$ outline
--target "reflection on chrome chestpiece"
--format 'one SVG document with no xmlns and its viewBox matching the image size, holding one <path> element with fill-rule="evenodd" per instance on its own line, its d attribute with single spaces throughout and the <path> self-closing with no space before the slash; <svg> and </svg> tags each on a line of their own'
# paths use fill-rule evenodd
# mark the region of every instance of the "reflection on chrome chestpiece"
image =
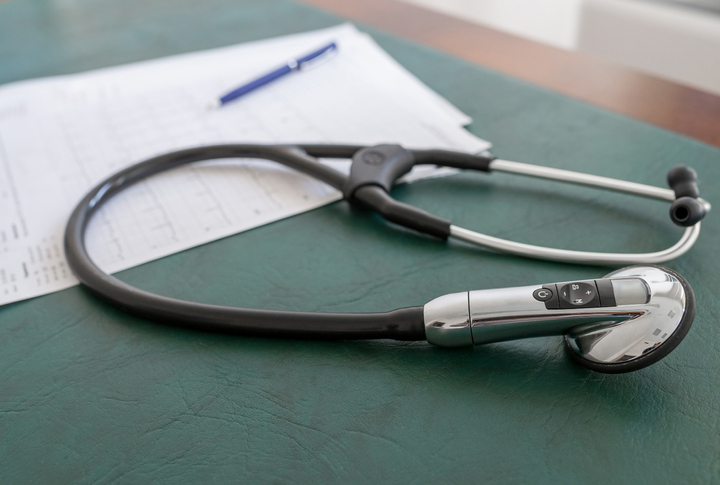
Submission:
<svg viewBox="0 0 720 485">
<path fill-rule="evenodd" d="M 691 289 L 684 279 L 671 270 L 649 266 L 636 266 L 615 271 L 602 279 L 458 293 L 437 298 L 425 306 L 426 335 L 429 342 L 442 346 L 456 346 L 489 343 L 524 338 L 555 335 L 565 335 L 566 344 L 575 360 L 592 369 L 604 372 L 624 372 L 644 367 L 660 359 L 676 346 L 688 330 L 694 314 L 694 299 Z"/>
<path fill-rule="evenodd" d="M 424 306 L 424 318 L 426 330 L 426 337 L 429 342 L 446 347 L 454 347 L 469 346 L 473 344 L 468 308 L 468 292 L 461 292 L 442 296 L 435 299 Z"/>
</svg>

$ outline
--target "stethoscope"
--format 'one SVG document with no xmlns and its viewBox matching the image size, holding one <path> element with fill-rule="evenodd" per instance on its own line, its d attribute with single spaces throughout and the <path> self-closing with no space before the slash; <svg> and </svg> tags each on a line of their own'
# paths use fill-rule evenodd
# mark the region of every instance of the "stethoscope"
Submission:
<svg viewBox="0 0 720 485">
<path fill-rule="evenodd" d="M 677 272 L 652 265 L 675 258 L 689 250 L 698 238 L 701 220 L 711 207 L 699 197 L 696 172 L 687 167 L 675 167 L 668 175 L 668 189 L 568 171 L 497 159 L 487 154 L 474 155 L 446 150 L 409 150 L 397 145 L 360 146 L 340 145 L 260 145 L 240 144 L 198 147 L 157 156 L 116 173 L 94 187 L 76 206 L 65 229 L 65 247 L 68 264 L 80 281 L 105 300 L 135 315 L 170 324 L 208 331 L 230 332 L 266 337 L 326 339 L 373 339 L 424 340 L 440 346 L 454 347 L 539 336 L 562 335 L 573 359 L 592 370 L 614 373 L 632 371 L 656 362 L 679 344 L 691 325 L 695 310 L 693 291 Z M 117 193 L 149 176 L 193 162 L 226 158 L 250 158 L 272 160 L 318 179 L 341 191 L 344 199 L 354 205 L 377 212 L 389 221 L 444 240 L 452 237 L 496 251 L 544 260 L 608 265 L 638 263 L 642 265 L 614 271 L 600 279 L 464 292 L 440 297 L 424 305 L 380 313 L 345 314 L 277 311 L 217 306 L 174 299 L 139 290 L 103 272 L 88 256 L 83 235 L 93 214 Z M 678 242 L 664 251 L 640 254 L 610 254 L 556 249 L 504 240 L 461 228 L 442 218 L 392 198 L 389 193 L 396 181 L 417 165 L 425 164 L 471 170 L 508 172 L 611 190 L 671 202 L 670 215 L 674 223 L 687 228 Z M 349 177 L 323 164 L 317 158 L 344 158 L 352 160 Z"/>
</svg>

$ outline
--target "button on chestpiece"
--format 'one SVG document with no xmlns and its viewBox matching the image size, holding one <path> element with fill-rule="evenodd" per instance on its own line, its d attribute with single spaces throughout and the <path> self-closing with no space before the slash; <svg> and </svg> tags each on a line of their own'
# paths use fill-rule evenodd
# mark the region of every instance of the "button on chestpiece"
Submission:
<svg viewBox="0 0 720 485">
<path fill-rule="evenodd" d="M 597 288 L 593 280 L 583 282 L 574 282 L 565 284 L 559 287 L 559 294 L 560 308 L 576 308 L 599 307 L 600 305 Z"/>
<path fill-rule="evenodd" d="M 538 288 L 540 289 L 536 289 L 533 293 L 533 297 L 537 300 L 543 302 L 550 300 L 553 296 L 553 292 L 549 289 L 545 288 Z"/>
</svg>

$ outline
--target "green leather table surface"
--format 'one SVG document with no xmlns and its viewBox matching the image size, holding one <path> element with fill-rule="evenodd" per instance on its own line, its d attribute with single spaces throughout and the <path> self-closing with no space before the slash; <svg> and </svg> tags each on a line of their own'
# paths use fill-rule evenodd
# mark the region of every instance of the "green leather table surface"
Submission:
<svg viewBox="0 0 720 485">
<path fill-rule="evenodd" d="M 134 318 L 100 302 L 79 287 L 0 308 L 0 483 L 206 482 L 377 482 L 688 483 L 720 482 L 720 338 L 718 331 L 720 272 L 717 212 L 710 212 L 696 247 L 669 265 L 690 280 L 698 300 L 697 318 L 688 336 L 674 352 L 654 366 L 626 375 L 601 375 L 578 367 L 566 355 L 559 336 L 455 350 L 441 349 L 421 342 L 324 342 L 256 339 L 179 330 Z M 122 272 L 121 279 L 162 294 L 211 303 L 309 311 L 381 311 L 422 304 L 439 295 L 457 291 L 601 277 L 608 269 L 548 263 L 492 254 L 458 243 L 445 244 L 390 226 L 376 217 L 339 203 Z M 700 174 L 702 196 L 719 206 L 720 150 L 575 101 L 362 26 L 405 67 L 475 119 L 469 130 L 493 143 L 499 157 L 663 186 L 666 170 L 679 163 L 691 164 Z M 283 1 L 176 0 L 13 0 L 0 4 L 0 83 L 79 71 L 336 25 L 341 19 L 302 5 Z M 463 174 L 396 188 L 394 195 L 470 228 L 519 241 L 581 249 L 642 252 L 669 247 L 682 232 L 669 221 L 666 204 L 500 174 Z"/>
</svg>

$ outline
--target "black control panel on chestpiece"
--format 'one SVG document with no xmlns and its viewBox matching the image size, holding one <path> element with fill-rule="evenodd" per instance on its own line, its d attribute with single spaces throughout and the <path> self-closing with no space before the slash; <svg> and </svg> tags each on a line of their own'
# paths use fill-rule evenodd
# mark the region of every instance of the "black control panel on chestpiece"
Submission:
<svg viewBox="0 0 720 485">
<path fill-rule="evenodd" d="M 545 285 L 533 292 L 533 296 L 536 300 L 544 302 L 547 309 L 559 309 L 582 308 L 605 307 L 616 306 L 616 301 L 611 281 L 608 279 L 601 279 L 599 280 L 591 280 Z"/>
</svg>

